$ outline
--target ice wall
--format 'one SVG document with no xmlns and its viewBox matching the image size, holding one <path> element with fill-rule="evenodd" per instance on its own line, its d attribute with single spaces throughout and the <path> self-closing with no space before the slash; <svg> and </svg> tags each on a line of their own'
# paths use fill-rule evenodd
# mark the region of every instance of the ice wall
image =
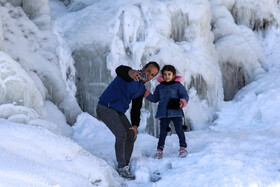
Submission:
<svg viewBox="0 0 280 187">
<path fill-rule="evenodd" d="M 82 48 L 78 50 L 73 52 L 76 64 L 75 65 L 77 73 L 76 78 L 77 90 L 77 94 L 76 96 L 83 111 L 87 112 L 92 115 L 96 117 L 96 112 L 95 110 L 99 97 L 112 79 L 112 78 L 105 63 L 106 59 L 106 55 L 108 52 L 108 48 L 99 46 L 98 43 L 93 43 L 92 45 L 86 46 L 89 48 L 87 49 Z M 101 48 L 96 51 L 94 50 L 97 45 Z"/>
<path fill-rule="evenodd" d="M 97 6 L 93 6 L 82 9 L 79 7 L 69 5 L 69 8 L 72 12 L 61 18 L 61 16 L 54 21 L 54 28 L 62 28 L 57 32 L 66 38 L 66 42 L 70 47 L 75 62 L 76 76 L 77 94 L 76 96 L 83 111 L 86 111 L 96 117 L 95 110 L 99 97 L 108 84 L 112 79 L 110 70 L 114 68 L 105 63 L 110 49 L 110 43 L 112 39 L 112 35 L 109 30 L 103 28 L 110 28 L 113 24 L 112 15 L 114 15 L 117 10 L 112 4 L 108 4 L 100 3 L 100 6 L 105 6 L 101 8 Z"/>
<path fill-rule="evenodd" d="M 279 26 L 279 21 L 280 17 L 279 13 L 279 9 L 277 6 L 277 2 L 279 5 L 279 1 L 271 0 L 261 0 L 257 1 L 249 0 L 242 1 L 244 0 L 236 0 L 236 1 L 231 10 L 233 16 L 235 20 L 238 25 L 245 25 L 254 31 L 257 30 L 265 30 L 273 26 Z"/>
<path fill-rule="evenodd" d="M 3 39 L 2 26 L 2 21 L 0 18 L 0 50 L 3 50 L 3 46 L 2 45 Z M 0 11 L 0 15 L 1 17 L 1 13 Z"/>
<path fill-rule="evenodd" d="M 43 105 L 44 104 L 42 95 L 36 87 L 33 81 L 23 68 L 8 55 L 0 51 L 0 73 L 1 77 L 0 82 L 1 82 L 0 99 L 0 104 L 10 103 L 14 105 L 19 105 L 28 107 L 34 109 L 38 114 L 41 118 L 45 118 L 45 113 Z M 3 113 L 0 114 L 3 115 Z"/>
<path fill-rule="evenodd" d="M 39 126 L 43 127 L 57 134 L 62 135 L 68 136 L 71 132 L 67 127 L 63 128 L 58 127 L 66 124 L 57 124 L 57 121 L 53 123 L 51 121 L 47 121 L 48 119 L 46 108 L 44 106 L 44 99 L 42 95 L 32 79 L 28 73 L 15 61 L 7 54 L 1 51 L 0 52 L 0 114 L 0 118 L 8 119 L 10 121 L 18 123 Z M 63 130 L 60 129 L 66 129 L 69 131 Z M 55 113 L 59 113 L 58 111 Z"/>
<path fill-rule="evenodd" d="M 55 21 L 57 25 L 63 26 L 60 32 L 66 39 L 73 53 L 76 70 L 79 103 L 83 110 L 95 116 L 95 109 L 99 96 L 115 75 L 114 69 L 121 64 L 128 65 L 135 69 L 140 69 L 149 61 L 157 61 L 161 67 L 166 64 L 173 64 L 185 79 L 183 83 L 189 91 L 190 100 L 185 110 L 186 121 L 194 130 L 204 128 L 215 119 L 215 114 L 219 109 L 224 100 L 231 100 L 241 88 L 253 81 L 266 70 L 268 66 L 261 42 L 263 36 L 271 29 L 279 26 L 279 1 L 271 0 L 262 0 L 258 1 L 248 0 L 191 0 L 157 1 L 149 0 L 145 1 L 135 0 L 119 1 L 107 0 L 101 1 L 79 0 L 64 1 L 69 13 Z M 158 135 L 158 121 L 154 119 L 156 105 L 145 101 L 142 118 L 147 120 L 141 123 L 150 134 Z M 154 80 L 146 85 L 152 92 L 158 83 Z"/>
<path fill-rule="evenodd" d="M 199 129 L 205 127 L 205 123 L 212 121 L 213 111 L 218 109 L 221 102 L 223 100 L 222 89 L 221 75 L 213 43 L 213 36 L 211 32 L 210 21 L 211 16 L 210 5 L 207 1 L 180 1 L 176 2 L 150 2 L 142 3 L 138 6 L 134 5 L 122 7 L 118 17 L 116 31 L 107 63 L 114 65 L 120 62 L 125 63 L 134 67 L 141 67 L 148 61 L 157 61 L 161 67 L 165 64 L 173 64 L 178 70 L 180 75 L 185 77 L 184 85 L 189 89 L 190 95 L 190 101 L 185 111 L 186 121 L 191 123 L 193 129 Z M 153 118 L 157 105 L 145 102 L 149 111 L 152 111 L 150 118 Z M 155 81 L 147 87 L 153 91 L 157 83 Z M 153 133 L 157 134 L 156 126 L 157 120 L 155 120 Z M 150 124 L 150 119 L 146 122 Z"/>
<path fill-rule="evenodd" d="M 72 89 L 67 86 L 67 80 L 63 78 L 61 68 L 59 56 L 57 52 L 60 43 L 52 32 L 48 28 L 43 26 L 41 27 L 39 23 L 47 25 L 51 22 L 44 22 L 48 19 L 36 19 L 39 18 L 43 18 L 46 12 L 44 6 L 47 6 L 48 1 L 38 1 L 38 4 L 30 1 L 13 1 L 13 5 L 3 0 L 0 6 L 3 36 L 3 50 L 11 56 L 28 74 L 33 81 L 36 87 L 39 91 L 44 101 L 49 100 L 56 104 L 61 111 L 63 111 L 69 124 L 74 124 L 77 116 L 81 111 L 80 107 L 79 107 L 75 98 L 75 93 L 71 92 Z M 34 14 L 27 16 L 26 11 L 32 11 Z M 22 8 L 23 4 L 25 6 L 25 12 Z M 66 75 L 72 75 L 69 71 Z M 5 103 L 11 103 L 8 99 Z M 42 7 L 37 10 L 37 6 Z M 44 20 L 43 22 L 37 21 L 39 20 Z M 29 20 L 32 18 L 33 21 Z"/>
<path fill-rule="evenodd" d="M 185 77 L 184 85 L 189 89 L 191 98 L 188 107 L 185 112 L 187 122 L 192 124 L 194 129 L 204 128 L 206 123 L 211 122 L 214 113 L 219 107 L 223 99 L 222 80 L 214 44 L 213 43 L 214 37 L 211 31 L 211 7 L 208 1 L 204 0 L 200 1 L 175 1 L 171 2 L 165 1 L 128 1 L 118 2 L 107 0 L 106 2 L 90 1 L 73 1 L 67 6 L 71 13 L 56 22 L 58 25 L 63 23 L 63 28 L 61 32 L 66 38 L 73 52 L 75 61 L 75 65 L 77 72 L 77 79 L 78 95 L 80 106 L 86 111 L 95 116 L 95 109 L 99 96 L 111 80 L 115 75 L 114 69 L 121 64 L 128 65 L 136 69 L 140 69 L 149 61 L 153 60 L 158 62 L 162 66 L 165 64 L 172 64 L 176 66 L 180 74 Z M 157 134 L 157 120 L 154 120 L 154 114 L 157 107 L 153 104 L 145 102 L 145 107 L 150 113 L 146 122 L 148 131 L 153 134 Z M 153 91 L 157 84 L 155 80 L 147 84 L 147 87 Z M 82 6 L 76 7 L 77 4 Z"/>
<path fill-rule="evenodd" d="M 253 1 L 249 0 L 243 1 L 226 1 L 215 0 L 211 1 L 212 9 L 212 18 L 211 22 L 212 28 L 215 38 L 215 44 L 217 52 L 219 56 L 219 62 L 223 77 L 223 84 L 225 100 L 229 100 L 233 99 L 236 93 L 243 87 L 254 80 L 256 76 L 263 72 L 267 69 L 267 65 L 263 49 L 261 43 L 262 38 L 269 29 L 273 27 L 277 27 L 279 24 L 279 10 L 277 7 L 276 2 L 272 0 L 266 1 Z"/>
<path fill-rule="evenodd" d="M 25 13 L 29 18 L 31 20 L 41 29 L 50 29 L 51 27 L 51 19 L 49 9 L 48 0 L 7 0 L 7 2 L 9 2 L 13 5 L 22 7 L 22 8 Z"/>
</svg>

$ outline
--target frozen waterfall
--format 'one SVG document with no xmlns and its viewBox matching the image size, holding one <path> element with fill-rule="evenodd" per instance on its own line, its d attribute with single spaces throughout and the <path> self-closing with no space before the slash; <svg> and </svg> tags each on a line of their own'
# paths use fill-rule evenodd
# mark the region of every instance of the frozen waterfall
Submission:
<svg viewBox="0 0 280 187">
<path fill-rule="evenodd" d="M 149 61 L 157 61 L 160 65 L 169 64 L 174 65 L 185 79 L 183 84 L 189 89 L 190 100 L 185 111 L 186 121 L 193 130 L 207 127 L 215 118 L 215 114 L 219 109 L 224 100 L 232 100 L 237 92 L 243 87 L 254 80 L 257 76 L 266 70 L 266 62 L 261 44 L 260 31 L 264 34 L 268 30 L 278 25 L 279 21 L 277 5 L 274 0 L 253 2 L 249 0 L 243 1 L 209 1 L 205 0 L 193 1 L 189 0 L 173 1 L 131 1 L 119 2 L 108 0 L 106 4 L 95 1 L 87 1 L 76 0 L 64 2 L 69 12 L 66 16 L 56 19 L 56 24 L 64 26 L 60 33 L 65 36 L 73 53 L 77 75 L 77 95 L 78 101 L 83 110 L 95 116 L 95 107 L 101 93 L 115 76 L 115 68 L 122 63 L 136 69 L 140 69 Z M 158 121 L 153 117 L 157 106 L 146 101 L 144 103 L 145 108 L 142 112 L 142 117 L 147 120 L 141 124 L 143 129 L 154 135 L 157 134 Z M 152 92 L 158 83 L 154 80 L 146 85 Z M 261 14 L 255 11 L 261 9 Z M 148 115 L 146 111 L 151 111 Z"/>
<path fill-rule="evenodd" d="M 19 64 L 33 82 L 42 102 L 51 101 L 65 114 L 68 122 L 73 124 L 77 116 L 82 110 L 94 116 L 98 99 L 103 91 L 116 75 L 115 68 L 122 64 L 130 66 L 135 69 L 140 69 L 149 61 L 157 61 L 161 67 L 166 64 L 173 64 L 185 79 L 183 83 L 188 90 L 190 97 L 188 105 L 184 110 L 186 123 L 193 130 L 206 128 L 215 118 L 224 101 L 232 100 L 240 89 L 257 79 L 259 75 L 268 70 L 266 55 L 262 45 L 263 40 L 268 32 L 279 26 L 279 1 L 271 0 L 176 0 L 172 1 L 166 0 L 159 1 L 153 0 L 126 0 L 122 1 L 108 0 L 101 1 L 75 0 L 66 0 L 62 1 L 52 0 L 2 0 L 0 8 L 1 12 L 0 27 L 0 49 L 11 56 L 15 63 Z M 144 100 L 144 105 L 140 130 L 157 136 L 158 130 L 158 121 L 154 117 L 157 105 Z M 25 96 L 21 103 L 15 96 L 13 102 L 30 108 L 38 113 L 39 117 L 44 118 L 38 111 L 38 106 L 25 104 L 31 96 Z M 154 79 L 146 85 L 152 92 L 158 83 Z M 3 98 L 2 103 L 11 103 Z"/>
<path fill-rule="evenodd" d="M 1 19 L 2 25 L 0 29 L 1 36 L 0 39 L 0 45 L 3 49 L 3 53 L 7 55 L 6 59 L 12 58 L 13 60 L 3 60 L 4 69 L 1 69 L 1 79 L 2 83 L 1 95 L 5 95 L 1 99 L 1 104 L 13 104 L 16 109 L 22 106 L 27 107 L 31 110 L 37 112 L 36 118 L 41 119 L 45 119 L 45 115 L 41 111 L 45 111 L 44 102 L 49 101 L 53 102 L 65 115 L 67 120 L 70 125 L 74 124 L 77 116 L 81 111 L 75 98 L 75 95 L 67 85 L 68 80 L 62 78 L 63 67 L 60 65 L 59 52 L 59 42 L 56 37 L 52 32 L 50 26 L 51 26 L 48 1 L 47 0 L 33 1 L 19 1 L 13 0 L 9 1 L 3 0 L 0 4 Z M 11 69 L 9 63 L 16 63 L 19 65 L 15 68 Z M 64 66 L 65 69 L 72 70 Z M 4 118 L 9 118 L 9 115 Z M 71 75 L 68 71 L 67 73 Z"/>
</svg>

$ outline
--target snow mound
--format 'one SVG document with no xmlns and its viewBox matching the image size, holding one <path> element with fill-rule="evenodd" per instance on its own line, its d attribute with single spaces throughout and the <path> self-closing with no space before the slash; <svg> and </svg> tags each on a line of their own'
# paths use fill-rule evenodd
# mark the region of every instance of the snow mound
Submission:
<svg viewBox="0 0 280 187">
<path fill-rule="evenodd" d="M 43 98 L 41 94 L 35 85 L 33 81 L 23 68 L 16 62 L 6 53 L 0 51 L 0 76 L 1 74 L 0 81 L 1 86 L 0 97 L 0 104 L 10 103 L 14 105 L 18 105 L 27 107 L 32 109 L 36 111 L 41 118 L 44 118 L 45 112 L 43 105 Z M 29 116 L 33 117 L 35 114 Z M 9 116 L 5 116 L 6 118 Z M 3 113 L 0 114 L 3 115 Z"/>
<path fill-rule="evenodd" d="M 1 164 L 0 179 L 1 183 L 16 186 L 29 186 L 33 185 L 38 186 L 54 186 L 56 185 L 74 187 L 75 186 L 91 186 L 95 185 L 100 186 L 120 186 L 122 182 L 117 173 L 117 172 L 102 160 L 92 155 L 70 139 L 55 134 L 43 128 L 33 126 L 14 123 L 1 119 L 0 122 L 0 148 L 1 152 L 0 156 Z"/>
<path fill-rule="evenodd" d="M 58 57 L 61 57 L 61 48 L 66 48 L 63 46 L 63 41 L 58 41 L 54 34 L 48 29 L 43 30 L 36 25 L 43 23 L 47 26 L 48 20 L 43 21 L 44 15 L 48 15 L 48 11 L 43 11 L 49 3 L 45 0 L 41 0 L 35 2 L 28 1 L 28 3 L 18 4 L 25 7 L 14 6 L 5 1 L 0 6 L 2 26 L 1 31 L 3 34 L 3 38 L 2 43 L 4 51 L 10 55 L 17 63 L 21 65 L 23 69 L 27 72 L 37 88 L 41 92 L 44 102 L 46 99 L 50 100 L 58 106 L 60 110 L 64 113 L 69 124 L 74 124 L 78 115 L 81 111 L 80 107 L 79 107 L 75 98 L 75 88 L 73 83 L 70 86 L 68 79 L 73 82 L 73 73 L 71 67 L 67 67 L 69 64 L 59 64 L 59 60 Z M 30 11 L 34 14 L 27 15 Z M 35 7 L 43 5 L 38 9 Z M 32 2 L 35 4 L 32 8 Z M 17 5 L 16 0 L 14 3 Z M 66 59 L 60 59 L 63 61 Z"/>
</svg>

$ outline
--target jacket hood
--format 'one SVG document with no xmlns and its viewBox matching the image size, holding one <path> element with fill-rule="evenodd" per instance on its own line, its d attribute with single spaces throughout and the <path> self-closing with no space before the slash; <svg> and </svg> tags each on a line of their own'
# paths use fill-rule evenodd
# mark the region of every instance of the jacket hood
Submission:
<svg viewBox="0 0 280 187">
<path fill-rule="evenodd" d="M 176 75 L 174 79 L 174 81 L 179 82 L 181 82 L 185 79 L 181 76 L 178 76 Z M 162 82 L 164 82 L 164 80 L 163 76 L 158 76 L 156 79 L 157 81 L 161 83 Z"/>
</svg>

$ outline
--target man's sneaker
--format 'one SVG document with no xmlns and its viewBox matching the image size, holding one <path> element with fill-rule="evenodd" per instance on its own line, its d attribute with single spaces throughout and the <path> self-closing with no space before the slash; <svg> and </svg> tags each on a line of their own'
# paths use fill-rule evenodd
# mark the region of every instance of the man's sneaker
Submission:
<svg viewBox="0 0 280 187">
<path fill-rule="evenodd" d="M 127 179 L 131 180 L 135 180 L 135 176 L 131 174 L 129 166 L 126 166 L 122 168 L 118 168 L 117 170 L 120 176 Z"/>
<path fill-rule="evenodd" d="M 180 147 L 179 152 L 179 157 L 182 157 L 180 158 L 186 157 L 188 153 L 187 152 L 186 148 L 182 147 Z"/>
<path fill-rule="evenodd" d="M 159 159 L 163 158 L 163 154 L 162 150 L 158 149 L 155 155 L 155 158 Z"/>
</svg>

